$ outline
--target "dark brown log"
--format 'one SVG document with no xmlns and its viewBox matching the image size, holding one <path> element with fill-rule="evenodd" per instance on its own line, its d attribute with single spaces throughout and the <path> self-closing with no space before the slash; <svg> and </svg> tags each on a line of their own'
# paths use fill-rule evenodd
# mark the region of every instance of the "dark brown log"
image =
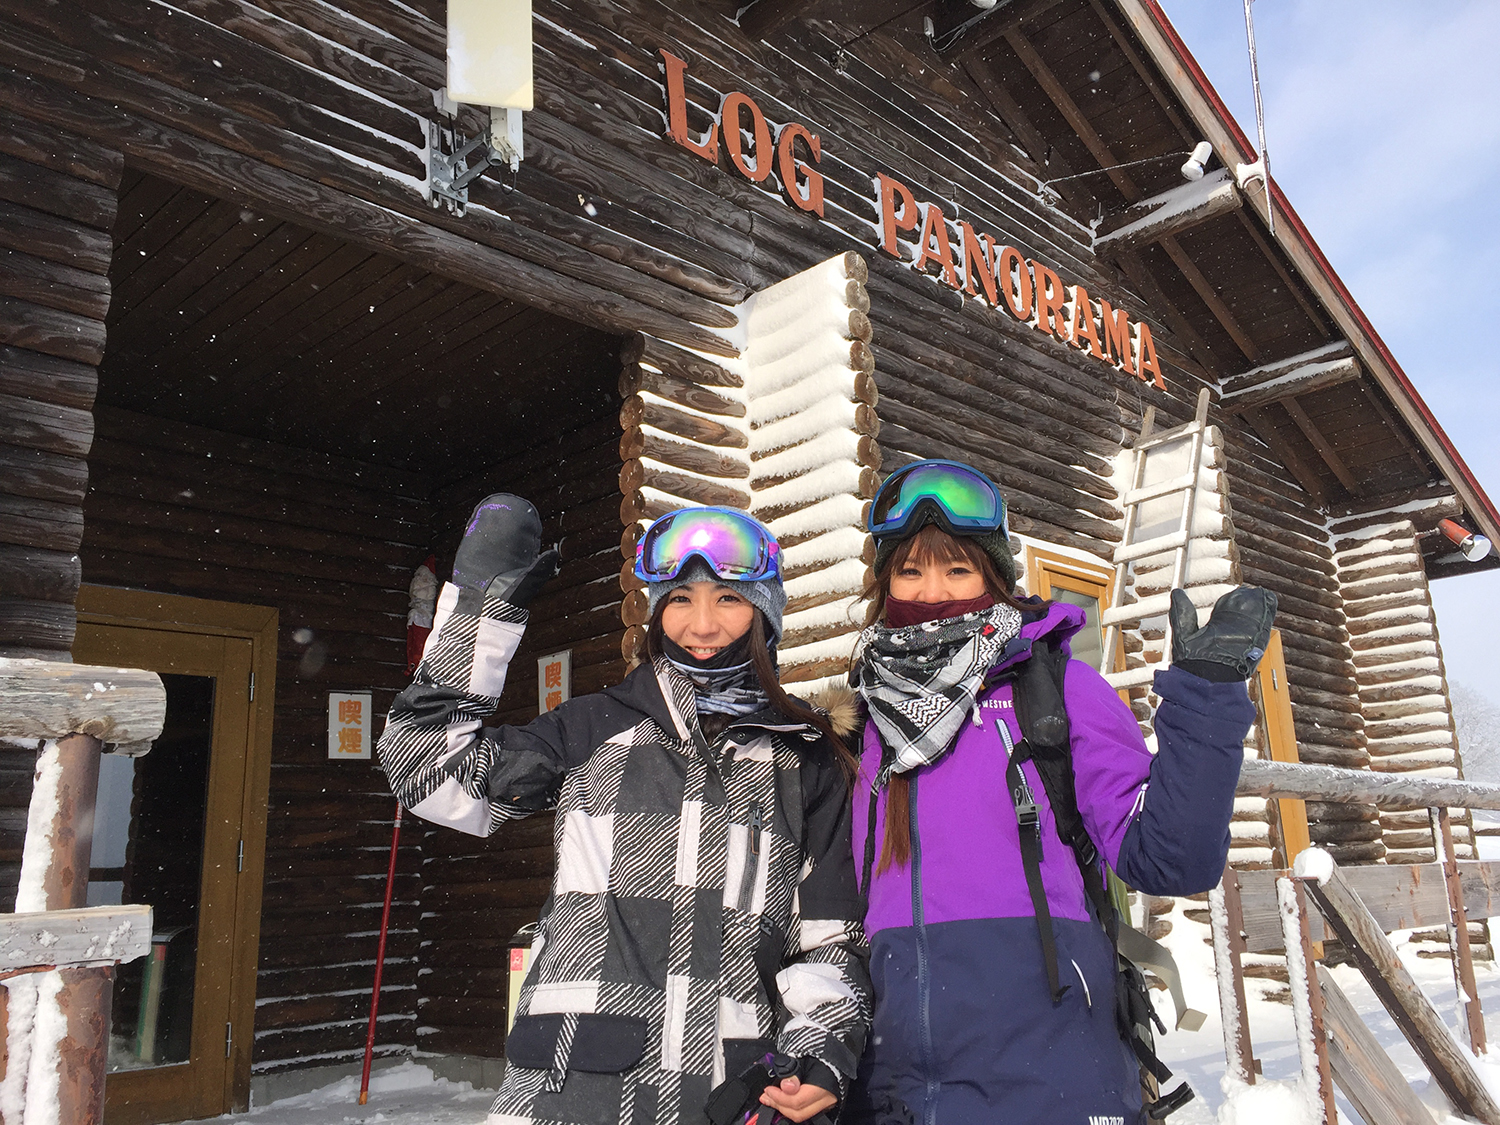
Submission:
<svg viewBox="0 0 1500 1125">
<path fill-rule="evenodd" d="M 637 458 L 623 464 L 619 477 L 620 492 L 626 495 L 632 494 L 643 486 L 648 486 L 698 504 L 748 508 L 750 501 L 749 492 L 726 485 L 683 474 L 655 470 L 643 465 Z"/>
<path fill-rule="evenodd" d="M 113 229 L 117 197 L 115 189 L 84 180 L 67 173 L 60 173 L 27 160 L 0 153 L 0 199 L 107 232 Z"/>
<path fill-rule="evenodd" d="M 621 439 L 619 448 L 622 461 L 642 457 L 648 457 L 680 469 L 715 477 L 745 480 L 749 475 L 748 457 L 742 461 L 727 455 L 717 454 L 707 448 L 671 439 L 636 427 L 627 431 Z"/>
<path fill-rule="evenodd" d="M 15 250 L 7 250 L 0 258 L 0 295 L 17 298 L 47 307 L 103 321 L 110 304 L 110 288 L 108 280 L 96 274 Z"/>
<path fill-rule="evenodd" d="M 690 382 L 706 386 L 740 387 L 744 384 L 740 376 L 711 361 L 668 342 L 645 333 L 635 333 L 628 338 L 621 351 L 622 362 L 627 365 L 643 363 L 653 366 L 665 373 Z"/>
<path fill-rule="evenodd" d="M 76 554 L 0 544 L 0 598 L 70 604 L 76 596 L 81 574 L 80 562 Z"/>
<path fill-rule="evenodd" d="M 182 9 L 286 57 L 385 98 L 418 115 L 432 112 L 430 89 L 441 86 L 446 78 L 439 60 L 418 51 L 399 40 L 373 33 L 368 25 L 350 18 L 338 9 L 319 6 L 306 0 L 258 0 L 254 6 L 235 0 L 183 0 Z"/>
<path fill-rule="evenodd" d="M 1192 184 L 1182 185 L 1155 196 L 1141 200 L 1106 217 L 1096 231 L 1094 250 L 1102 255 L 1131 250 L 1182 232 L 1242 206 L 1243 199 L 1228 169 L 1221 169 Z"/>
<path fill-rule="evenodd" d="M 0 151 L 34 164 L 107 189 L 113 194 L 120 184 L 124 160 L 119 152 L 96 144 L 80 136 L 43 127 L 19 114 L 12 114 L 0 134 Z"/>
<path fill-rule="evenodd" d="M 83 316 L 12 298 L 0 298 L 0 342 L 80 362 L 96 364 L 102 359 L 104 347 L 104 323 L 90 316 Z"/>
<path fill-rule="evenodd" d="M 30 350 L 0 345 L 0 392 L 31 400 L 87 410 L 91 408 L 97 387 L 97 370 L 94 365 L 65 360 Z M 4 226 L 3 216 L 0 216 L 0 230 Z"/>
<path fill-rule="evenodd" d="M 622 396 L 629 397 L 644 390 L 687 407 L 722 416 L 744 417 L 746 412 L 745 404 L 722 396 L 686 379 L 634 363 L 623 368 L 618 388 Z"/>
<path fill-rule="evenodd" d="M 84 457 L 92 445 L 94 429 L 93 415 L 87 410 L 38 402 L 6 394 L 0 394 L 0 441 L 11 445 L 74 457 Z"/>
<path fill-rule="evenodd" d="M 639 395 L 633 395 L 624 402 L 619 415 L 621 428 L 627 431 L 638 428 L 643 423 L 705 445 L 727 448 L 747 449 L 749 444 L 747 435 L 742 431 L 714 421 L 673 409 L 658 403 L 644 401 Z"/>
</svg>

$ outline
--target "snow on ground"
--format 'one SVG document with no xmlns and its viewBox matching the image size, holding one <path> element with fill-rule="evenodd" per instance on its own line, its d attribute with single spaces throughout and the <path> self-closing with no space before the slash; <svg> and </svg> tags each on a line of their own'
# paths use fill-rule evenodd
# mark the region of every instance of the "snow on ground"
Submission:
<svg viewBox="0 0 1500 1125">
<path fill-rule="evenodd" d="M 1290 1006 L 1258 997 L 1252 980 L 1248 1005 L 1252 1043 L 1264 1073 L 1255 1087 L 1226 1090 L 1224 1052 L 1207 927 L 1181 916 L 1182 902 L 1171 917 L 1174 931 L 1163 942 L 1170 946 L 1181 970 L 1188 1006 L 1208 1015 L 1197 1033 L 1172 1031 L 1158 1041 L 1161 1058 L 1175 1073 L 1172 1084 L 1185 1079 L 1199 1096 L 1170 1118 L 1171 1125 L 1309 1125 L 1314 1120 L 1298 1080 L 1300 1066 Z M 372 1074 L 368 1105 L 358 1106 L 358 1072 L 320 1090 L 256 1107 L 247 1113 L 210 1119 L 217 1125 L 481 1125 L 493 1093 L 436 1077 L 425 1065 L 405 1063 Z M 1335 978 L 1421 1098 L 1433 1110 L 1435 1125 L 1458 1125 L 1463 1119 L 1449 1115 L 1444 1098 L 1356 968 L 1342 965 L 1333 971 Z M 1416 957 L 1415 948 L 1396 935 L 1405 964 L 1452 1029 L 1459 1025 L 1452 969 L 1448 960 Z M 1493 1092 L 1500 1096 L 1500 966 L 1477 962 L 1476 975 L 1493 1052 L 1475 1065 Z M 1361 1119 L 1340 1093 L 1340 1122 L 1357 1125 Z M 1166 993 L 1155 993 L 1160 1013 L 1169 1028 L 1174 1019 Z M 1484 858 L 1498 857 L 1500 838 L 1480 838 Z"/>
<path fill-rule="evenodd" d="M 494 1091 L 477 1090 L 467 1082 L 452 1082 L 436 1076 L 424 1065 L 408 1062 L 371 1073 L 368 1104 L 358 1106 L 359 1072 L 357 1065 L 349 1076 L 315 1091 L 276 1101 L 241 1114 L 231 1114 L 209 1119 L 215 1125 L 244 1122 L 248 1125 L 356 1125 L 478 1125 L 483 1122 Z M 201 1121 L 184 1125 L 205 1125 Z"/>
</svg>

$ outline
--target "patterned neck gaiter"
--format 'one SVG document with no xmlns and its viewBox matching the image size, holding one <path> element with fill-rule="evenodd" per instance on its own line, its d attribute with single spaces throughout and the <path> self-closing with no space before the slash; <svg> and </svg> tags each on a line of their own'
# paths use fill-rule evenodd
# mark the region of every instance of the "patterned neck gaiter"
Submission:
<svg viewBox="0 0 1500 1125">
<path fill-rule="evenodd" d="M 890 772 L 901 773 L 936 760 L 952 747 L 988 672 L 1009 642 L 1019 635 L 1023 617 L 1018 610 L 1003 604 L 961 616 L 897 628 L 873 624 L 862 632 L 855 650 L 859 691 L 886 747 L 877 788 Z"/>
<path fill-rule="evenodd" d="M 737 717 L 751 714 L 767 706 L 769 701 L 760 683 L 749 654 L 750 639 L 748 633 L 706 661 L 699 660 L 667 638 L 663 638 L 663 654 L 670 664 L 693 683 L 698 715 L 720 714 Z"/>
</svg>

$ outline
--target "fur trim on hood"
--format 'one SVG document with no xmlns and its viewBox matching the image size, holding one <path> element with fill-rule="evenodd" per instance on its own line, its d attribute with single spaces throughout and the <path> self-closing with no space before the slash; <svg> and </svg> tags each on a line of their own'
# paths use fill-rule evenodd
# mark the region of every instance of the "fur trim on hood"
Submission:
<svg viewBox="0 0 1500 1125">
<path fill-rule="evenodd" d="M 836 733 L 841 737 L 846 737 L 861 728 L 863 721 L 863 702 L 857 691 L 849 687 L 831 686 L 809 696 L 805 701 L 811 706 L 827 714 Z"/>
</svg>

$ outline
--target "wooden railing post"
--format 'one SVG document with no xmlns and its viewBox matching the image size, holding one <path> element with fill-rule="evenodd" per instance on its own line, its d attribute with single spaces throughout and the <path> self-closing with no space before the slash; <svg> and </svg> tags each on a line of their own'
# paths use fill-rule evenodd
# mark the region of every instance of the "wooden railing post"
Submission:
<svg viewBox="0 0 1500 1125">
<path fill-rule="evenodd" d="M 1450 919 L 1448 929 L 1455 982 L 1465 1013 L 1469 1045 L 1476 1056 L 1487 1052 L 1486 1035 L 1473 967 L 1466 908 L 1453 843 L 1449 810 L 1440 806 L 1430 810 L 1435 841 L 1439 847 L 1439 859 L 1442 864 L 1449 903 Z"/>
<path fill-rule="evenodd" d="M 38 756 L 16 903 L 16 915 L 75 911 L 86 905 L 100 762 L 105 742 L 146 743 L 160 735 L 165 717 L 165 690 L 155 673 L 30 660 L 0 659 L 0 736 L 44 741 Z M 74 952 L 71 960 L 47 950 L 6 966 L 25 973 L 6 982 L 4 1073 L 0 1080 L 0 1111 L 5 1125 L 58 1120 L 73 1125 L 98 1125 L 102 1121 L 115 959 L 112 938 Z M 126 926 L 126 931 L 143 926 L 149 944 L 150 908 L 126 908 L 145 915 Z"/>
<path fill-rule="evenodd" d="M 1209 895 L 1212 936 L 1226 1058 L 1231 1077 L 1246 1085 L 1255 1085 L 1256 1071 L 1250 1034 L 1242 962 L 1245 945 L 1238 873 L 1231 867 L 1226 866 L 1221 882 Z"/>
<path fill-rule="evenodd" d="M 1337 935 L 1436 1082 L 1459 1113 L 1492 1125 L 1500 1125 L 1500 1107 L 1476 1074 L 1465 1053 L 1405 967 L 1390 940 L 1337 867 L 1330 861 L 1324 878 L 1304 883 L 1332 931 Z"/>
<path fill-rule="evenodd" d="M 1315 976 L 1316 962 L 1301 880 L 1283 876 L 1276 880 L 1294 1020 L 1297 1033 L 1302 1083 L 1315 1119 L 1330 1125 L 1337 1125 L 1338 1118 L 1324 1022 L 1322 995 Z"/>
</svg>

